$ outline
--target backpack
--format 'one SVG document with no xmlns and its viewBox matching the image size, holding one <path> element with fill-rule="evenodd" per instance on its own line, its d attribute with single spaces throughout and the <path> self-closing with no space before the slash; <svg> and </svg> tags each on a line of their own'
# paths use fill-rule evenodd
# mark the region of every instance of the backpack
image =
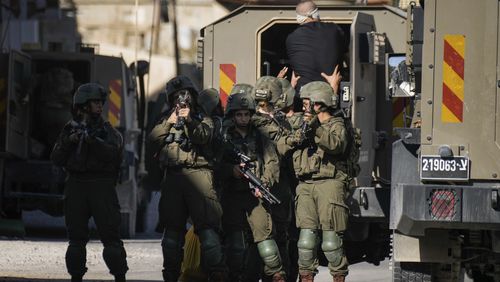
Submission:
<svg viewBox="0 0 500 282">
<path fill-rule="evenodd" d="M 344 118 L 346 128 L 348 137 L 348 144 L 346 150 L 344 154 L 344 158 L 347 163 L 348 176 L 353 178 L 358 176 L 360 172 L 361 168 L 359 164 L 360 150 L 362 143 L 361 135 L 361 131 L 359 128 L 353 127 L 351 120 L 347 118 Z"/>
</svg>

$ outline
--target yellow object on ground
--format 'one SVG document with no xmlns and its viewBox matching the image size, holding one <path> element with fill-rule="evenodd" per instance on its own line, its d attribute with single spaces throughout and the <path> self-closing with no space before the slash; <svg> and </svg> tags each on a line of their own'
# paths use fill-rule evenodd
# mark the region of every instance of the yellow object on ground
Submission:
<svg viewBox="0 0 500 282">
<path fill-rule="evenodd" d="M 190 282 L 207 281 L 207 275 L 203 271 L 200 265 L 201 257 L 201 245 L 198 236 L 194 232 L 193 225 L 185 235 L 184 256 L 183 263 L 181 269 L 182 275 L 181 273 L 180 281 L 186 282 Z"/>
</svg>

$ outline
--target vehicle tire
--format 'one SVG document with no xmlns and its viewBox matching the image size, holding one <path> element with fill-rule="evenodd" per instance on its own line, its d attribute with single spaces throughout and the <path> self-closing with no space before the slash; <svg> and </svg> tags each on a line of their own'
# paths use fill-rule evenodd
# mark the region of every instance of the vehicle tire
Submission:
<svg viewBox="0 0 500 282">
<path fill-rule="evenodd" d="M 432 263 L 404 262 L 394 262 L 393 267 L 393 282 L 432 282 Z"/>
</svg>

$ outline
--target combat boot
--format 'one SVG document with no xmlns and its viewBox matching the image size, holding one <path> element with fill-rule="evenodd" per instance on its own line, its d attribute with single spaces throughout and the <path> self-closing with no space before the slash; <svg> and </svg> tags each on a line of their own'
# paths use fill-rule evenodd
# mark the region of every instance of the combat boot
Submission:
<svg viewBox="0 0 500 282">
<path fill-rule="evenodd" d="M 126 282 L 126 278 L 125 274 L 118 274 L 120 275 L 115 275 L 115 282 Z"/>
<path fill-rule="evenodd" d="M 333 282 L 345 282 L 345 275 L 339 274 L 337 274 L 333 276 Z"/>
<path fill-rule="evenodd" d="M 275 273 L 273 276 L 272 282 L 283 282 L 287 281 L 285 279 L 285 275 L 284 275 L 280 273 Z"/>
<path fill-rule="evenodd" d="M 312 272 L 302 272 L 304 273 L 300 273 L 300 281 L 303 282 L 313 282 L 314 280 L 314 276 Z"/>
</svg>

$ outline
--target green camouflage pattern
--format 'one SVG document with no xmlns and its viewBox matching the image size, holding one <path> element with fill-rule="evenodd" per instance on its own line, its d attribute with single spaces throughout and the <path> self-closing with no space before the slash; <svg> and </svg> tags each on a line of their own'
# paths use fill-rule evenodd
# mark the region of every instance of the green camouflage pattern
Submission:
<svg viewBox="0 0 500 282">
<path fill-rule="evenodd" d="M 278 78 L 271 76 L 264 76 L 259 78 L 256 83 L 254 88 L 253 97 L 256 101 L 266 101 L 274 105 L 280 101 L 283 105 L 284 99 L 281 83 Z"/>
<path fill-rule="evenodd" d="M 324 103 L 327 107 L 331 107 L 336 108 L 338 105 L 338 99 L 330 85 L 328 83 L 320 81 L 316 81 L 308 83 L 301 88 L 301 92 L 308 96 L 312 103 Z"/>
</svg>

